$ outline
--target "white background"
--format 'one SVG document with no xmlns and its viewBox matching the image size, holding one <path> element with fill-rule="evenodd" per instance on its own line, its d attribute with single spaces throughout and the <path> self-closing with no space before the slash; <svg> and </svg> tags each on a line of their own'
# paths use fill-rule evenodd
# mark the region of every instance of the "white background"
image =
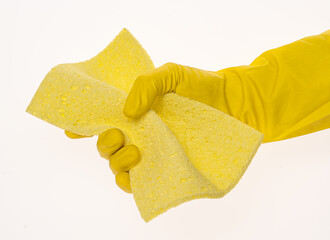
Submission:
<svg viewBox="0 0 330 240">
<path fill-rule="evenodd" d="M 0 12 L 1 115 L 0 190 L 0 240 L 26 239 L 191 239 L 330 239 L 330 129 L 284 141 L 262 145 L 240 183 L 224 198 L 213 200 L 206 199 L 192 201 L 170 210 L 147 224 L 141 219 L 132 197 L 117 188 L 106 160 L 100 158 L 95 147 L 96 138 L 77 140 L 68 139 L 61 130 L 26 113 L 26 108 L 46 73 L 56 64 L 86 60 L 100 52 L 125 26 L 138 39 L 150 55 L 156 66 L 170 61 L 209 70 L 218 70 L 226 67 L 247 64 L 264 51 L 330 29 L 330 1 L 326 0 L 226 1 L 118 1 L 41 1 L 32 0 L 28 1 L 1 1 Z"/>
</svg>

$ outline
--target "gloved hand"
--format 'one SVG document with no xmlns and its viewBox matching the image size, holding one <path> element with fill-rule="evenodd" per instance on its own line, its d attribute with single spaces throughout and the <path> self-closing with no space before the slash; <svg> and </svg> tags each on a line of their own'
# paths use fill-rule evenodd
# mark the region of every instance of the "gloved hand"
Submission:
<svg viewBox="0 0 330 240">
<path fill-rule="evenodd" d="M 124 146 L 125 139 L 124 134 L 118 128 L 113 128 L 106 131 L 99 135 L 97 143 L 97 148 L 101 157 L 109 160 L 109 165 L 112 171 L 116 175 L 115 178 L 116 184 L 123 190 L 128 193 L 131 193 L 130 181 L 129 176 L 129 170 L 133 168 L 140 160 L 140 154 L 138 148 L 134 145 L 128 145 Z M 65 134 L 70 138 L 74 139 L 88 137 L 90 136 L 86 136 L 80 135 L 65 131 Z"/>
<path fill-rule="evenodd" d="M 172 63 L 168 63 L 156 69 L 137 78 L 127 98 L 124 109 L 124 114 L 131 118 L 139 118 L 151 108 L 157 97 L 170 92 L 202 102 L 220 110 L 251 126 L 264 134 L 264 142 L 271 142 L 290 138 L 330 128 L 330 30 L 321 34 L 305 38 L 281 47 L 264 52 L 249 65 L 228 68 L 218 71 L 208 71 Z M 117 129 L 114 133 L 110 130 L 100 135 L 98 146 L 99 152 L 110 159 L 110 167 L 118 172 L 116 176 L 117 183 L 123 190 L 130 191 L 128 170 L 138 162 L 139 154 L 135 145 L 127 156 L 120 151 L 114 152 L 124 145 L 124 135 Z M 116 167 L 112 166 L 113 161 Z"/>
</svg>

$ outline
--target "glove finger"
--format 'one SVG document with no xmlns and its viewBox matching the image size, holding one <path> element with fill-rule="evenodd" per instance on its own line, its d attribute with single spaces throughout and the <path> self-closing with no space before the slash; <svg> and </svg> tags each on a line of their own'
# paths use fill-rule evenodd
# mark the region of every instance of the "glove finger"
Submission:
<svg viewBox="0 0 330 240">
<path fill-rule="evenodd" d="M 65 130 L 65 135 L 70 138 L 72 139 L 76 139 L 83 138 L 91 137 L 93 136 L 88 136 L 76 134 Z"/>
<path fill-rule="evenodd" d="M 110 161 L 109 163 L 110 167 L 114 174 L 116 174 L 119 172 L 128 171 L 134 167 L 140 160 L 140 153 L 138 148 L 134 145 L 127 145 L 119 150 L 110 157 Z"/>
<path fill-rule="evenodd" d="M 120 149 L 124 144 L 125 139 L 124 135 L 121 130 L 120 130 L 116 128 L 112 128 L 100 134 L 98 138 L 97 144 L 97 148 L 101 157 L 102 157 L 109 160 L 110 156 Z"/>
<path fill-rule="evenodd" d="M 171 63 L 167 63 L 151 72 L 142 75 L 138 77 L 134 83 L 132 88 L 126 100 L 124 108 L 124 113 L 127 117 L 134 118 L 139 118 L 149 110 L 157 97 L 169 92 L 175 92 L 176 87 L 178 83 L 180 68 L 178 64 Z"/>
<path fill-rule="evenodd" d="M 130 182 L 129 173 L 127 172 L 119 172 L 116 176 L 115 178 L 116 182 L 117 185 L 124 191 L 128 193 L 132 193 L 131 186 L 130 187 Z"/>
</svg>

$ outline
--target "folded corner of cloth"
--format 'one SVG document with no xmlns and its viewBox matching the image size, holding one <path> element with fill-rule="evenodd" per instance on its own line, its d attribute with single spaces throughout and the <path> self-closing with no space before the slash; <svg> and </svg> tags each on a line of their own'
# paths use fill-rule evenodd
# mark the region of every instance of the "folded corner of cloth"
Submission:
<svg viewBox="0 0 330 240">
<path fill-rule="evenodd" d="M 245 171 L 263 139 L 263 134 L 242 122 L 220 111 L 202 103 L 171 93 L 159 98 L 153 108 L 139 120 L 126 118 L 122 111 L 126 97 L 136 78 L 144 72 L 152 70 L 154 66 L 147 53 L 127 29 L 123 29 L 109 45 L 97 55 L 89 60 L 77 63 L 56 65 L 44 78 L 28 107 L 27 112 L 58 127 L 77 134 L 86 135 L 97 135 L 106 130 L 113 127 L 119 128 L 125 133 L 128 143 L 133 143 L 140 149 L 142 157 L 138 165 L 130 171 L 131 187 L 136 204 L 143 219 L 147 222 L 171 208 L 189 200 L 200 198 L 218 198 L 223 196 L 235 186 Z"/>
</svg>

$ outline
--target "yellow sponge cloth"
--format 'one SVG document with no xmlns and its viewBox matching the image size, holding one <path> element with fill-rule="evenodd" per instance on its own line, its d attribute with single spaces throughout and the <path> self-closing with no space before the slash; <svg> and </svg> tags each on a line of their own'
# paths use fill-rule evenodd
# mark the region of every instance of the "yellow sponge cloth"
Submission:
<svg viewBox="0 0 330 240">
<path fill-rule="evenodd" d="M 122 130 L 126 135 L 127 143 L 133 143 L 140 149 L 142 157 L 141 162 L 130 171 L 131 185 L 134 198 L 141 215 L 145 221 L 149 221 L 170 208 L 193 199 L 205 197 L 212 198 L 221 197 L 233 188 L 243 174 L 261 143 L 263 138 L 262 134 L 249 126 L 216 109 L 201 103 L 171 93 L 159 98 L 150 111 L 140 119 L 136 120 L 126 118 L 122 112 L 126 97 L 135 79 L 144 72 L 152 70 L 154 67 L 148 55 L 136 39 L 131 35 L 127 29 L 123 29 L 115 39 L 100 53 L 90 60 L 78 63 L 58 65 L 49 72 L 41 84 L 27 109 L 29 113 L 56 126 L 74 133 L 84 135 L 97 135 L 110 128 L 116 127 Z"/>
</svg>

